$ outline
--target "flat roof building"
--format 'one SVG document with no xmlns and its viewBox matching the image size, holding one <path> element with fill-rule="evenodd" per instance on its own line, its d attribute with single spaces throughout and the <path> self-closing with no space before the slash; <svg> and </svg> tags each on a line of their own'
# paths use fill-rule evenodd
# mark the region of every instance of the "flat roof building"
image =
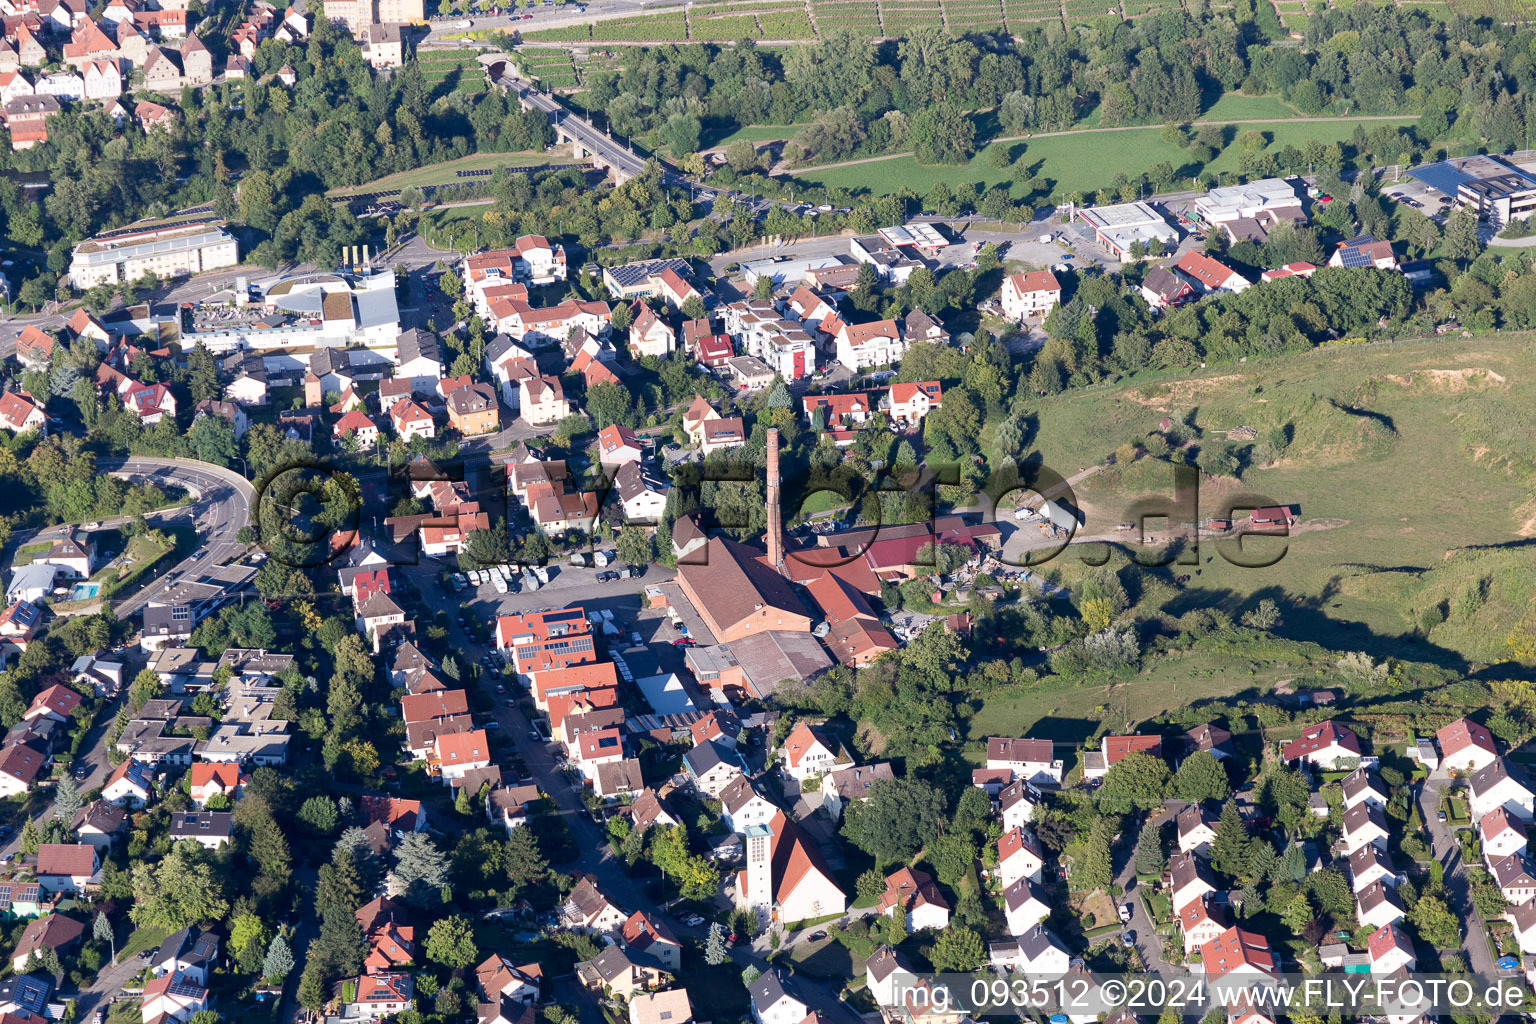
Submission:
<svg viewBox="0 0 1536 1024">
<path fill-rule="evenodd" d="M 1474 212 L 1498 226 L 1515 219 L 1527 219 L 1536 211 L 1536 175 L 1494 154 L 1451 159 L 1409 170 L 1409 175 L 1450 198 L 1456 205 Z"/>
<path fill-rule="evenodd" d="M 113 284 L 135 281 L 152 274 L 163 280 L 236 265 L 239 261 L 238 242 L 226 231 L 216 224 L 180 222 L 117 230 L 83 241 L 74 248 L 69 270 L 70 285 L 78 290 L 86 290 L 99 284 Z"/>
<path fill-rule="evenodd" d="M 1139 242 L 1147 249 L 1147 258 L 1159 257 L 1178 240 L 1178 232 L 1163 216 L 1144 201 L 1110 206 L 1079 209 L 1076 216 L 1093 228 L 1096 240 L 1124 262 L 1132 246 Z"/>
</svg>

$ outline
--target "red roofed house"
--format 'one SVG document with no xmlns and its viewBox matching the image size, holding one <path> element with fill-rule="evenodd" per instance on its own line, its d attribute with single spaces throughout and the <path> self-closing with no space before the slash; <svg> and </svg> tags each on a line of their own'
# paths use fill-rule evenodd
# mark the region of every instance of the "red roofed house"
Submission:
<svg viewBox="0 0 1536 1024">
<path fill-rule="evenodd" d="M 399 924 L 391 920 L 380 923 L 366 935 L 369 948 L 364 961 L 365 974 L 374 975 L 408 968 L 414 961 L 414 926 Z"/>
<path fill-rule="evenodd" d="M 987 743 L 986 769 L 1005 769 L 1010 771 L 1012 779 L 1022 779 L 1026 782 L 1060 784 L 1064 768 L 1064 761 L 1054 758 L 1054 743 L 1047 739 L 990 737 Z"/>
<path fill-rule="evenodd" d="M 735 354 L 733 344 L 729 335 L 721 333 L 714 333 L 709 320 L 686 321 L 683 326 L 684 343 L 693 359 L 702 365 L 709 367 L 722 367 Z"/>
<path fill-rule="evenodd" d="M 359 450 L 370 450 L 376 445 L 379 432 L 378 426 L 361 409 L 354 409 L 345 413 L 333 426 L 333 437 L 339 441 L 344 439 L 347 434 L 351 433 Z"/>
<path fill-rule="evenodd" d="M 15 435 L 35 430 L 39 435 L 45 435 L 47 431 L 47 417 L 41 405 L 24 392 L 6 391 L 0 398 L 0 425 Z"/>
<path fill-rule="evenodd" d="M 350 1020 L 378 1020 L 390 1017 L 412 1008 L 414 991 L 413 978 L 409 973 L 380 973 L 345 979 L 337 983 L 335 991 L 341 1007 L 340 1017 Z"/>
<path fill-rule="evenodd" d="M 484 729 L 476 729 L 469 732 L 441 735 L 437 739 L 435 757 L 428 758 L 429 768 L 435 765 L 445 782 L 462 777 L 470 771 L 490 766 L 489 744 Z"/>
<path fill-rule="evenodd" d="M 1274 976 L 1279 974 L 1278 961 L 1263 935 L 1237 927 L 1227 929 L 1214 939 L 1200 947 L 1202 965 L 1207 979 L 1216 980 L 1235 974 Z"/>
<path fill-rule="evenodd" d="M 899 324 L 894 320 L 882 320 L 858 325 L 843 324 L 835 336 L 835 357 L 844 367 L 854 370 L 891 364 L 900 360 L 905 353 L 906 345 L 901 333 Z"/>
<path fill-rule="evenodd" d="M 896 427 L 914 427 L 920 424 L 928 412 L 939 407 L 942 399 L 942 384 L 937 381 L 894 383 L 888 394 L 888 413 Z"/>
<path fill-rule="evenodd" d="M 699 292 L 671 267 L 667 267 L 658 275 L 659 295 L 678 310 L 691 298 L 699 298 L 702 302 L 702 297 Z"/>
<path fill-rule="evenodd" d="M 389 415 L 398 436 L 408 441 L 418 437 L 431 439 L 435 434 L 435 425 L 430 414 L 413 400 L 398 401 L 390 407 Z"/>
<path fill-rule="evenodd" d="M 839 740 L 828 732 L 814 727 L 802 720 L 792 730 L 783 742 L 784 773 L 797 780 L 802 781 L 830 772 L 839 762 L 851 763 Z"/>
<path fill-rule="evenodd" d="M 854 667 L 864 666 L 887 652 L 900 648 L 898 642 L 885 628 L 864 595 L 840 577 L 830 572 L 808 584 L 806 588 L 811 597 L 821 609 L 830 628 L 823 641 L 841 663 Z"/>
<path fill-rule="evenodd" d="M 1340 243 L 1328 260 L 1329 267 L 1393 269 L 1398 265 L 1390 242 L 1378 240 L 1368 234 Z"/>
<path fill-rule="evenodd" d="M 758 911 L 782 921 L 800 921 L 841 914 L 846 910 L 846 896 L 838 887 L 815 842 L 780 810 L 768 825 L 748 825 L 745 836 L 747 868 L 738 874 L 736 897 L 738 906 Z"/>
<path fill-rule="evenodd" d="M 644 456 L 638 439 L 631 429 L 618 424 L 611 424 L 598 432 L 597 438 L 600 464 L 606 469 L 615 469 L 627 463 L 639 461 Z"/>
<path fill-rule="evenodd" d="M 208 1009 L 208 990 L 196 982 L 194 978 L 181 972 L 170 972 L 145 983 L 142 996 L 141 1013 L 144 1024 L 169 1024 L 173 1021 L 185 1021 L 198 1012 Z"/>
<path fill-rule="evenodd" d="M 550 244 L 543 235 L 526 235 L 518 238 L 514 244 L 518 259 L 517 270 L 533 284 L 547 284 L 557 280 L 566 280 L 567 266 L 563 246 Z"/>
<path fill-rule="evenodd" d="M 382 796 L 365 796 L 361 797 L 360 808 L 365 819 L 370 823 L 381 823 L 391 828 L 406 831 L 422 831 L 426 825 L 426 816 L 419 800 Z"/>
<path fill-rule="evenodd" d="M 640 300 L 635 301 L 636 310 L 629 332 L 629 348 L 634 357 L 650 356 L 663 359 L 676 349 L 676 333 L 670 325 Z"/>
<path fill-rule="evenodd" d="M 1156 757 L 1161 757 L 1161 737 L 1136 734 L 1127 736 L 1117 736 L 1107 735 L 1102 738 L 1100 752 L 1087 755 L 1084 760 L 1083 776 L 1085 780 L 1102 778 L 1112 766 L 1133 752 L 1144 752 Z"/>
<path fill-rule="evenodd" d="M 1044 852 L 1032 833 L 1021 828 L 1014 828 L 1001 836 L 998 841 L 998 863 L 997 872 L 1000 884 L 1005 889 L 1022 879 L 1037 883 L 1043 880 Z"/>
<path fill-rule="evenodd" d="M 68 844 L 40 844 L 36 858 L 36 872 L 38 883 L 46 892 L 59 892 L 78 893 L 94 880 L 100 868 L 99 852 L 95 846 L 87 843 Z"/>
<path fill-rule="evenodd" d="M 1487 728 L 1467 718 L 1463 717 L 1439 729 L 1436 734 L 1436 741 L 1441 754 L 1441 764 L 1452 770 L 1468 774 L 1477 772 L 1498 758 L 1498 753 L 1493 737 Z"/>
<path fill-rule="evenodd" d="M 171 391 L 164 384 L 145 385 L 131 380 L 127 387 L 120 392 L 121 398 L 126 408 L 136 414 L 145 425 L 156 425 L 165 416 L 176 417 L 177 403 Z"/>
<path fill-rule="evenodd" d="M 15 352 L 18 360 L 24 368 L 38 370 L 47 368 L 56 343 L 54 336 L 32 324 L 28 324 L 22 330 L 16 339 Z"/>
<path fill-rule="evenodd" d="M 1251 286 L 1251 282 L 1220 262 L 1195 251 L 1191 250 L 1182 255 L 1174 265 L 1175 271 L 1203 294 L 1221 292 L 1237 294 Z"/>
<path fill-rule="evenodd" d="M 910 931 L 941 930 L 948 926 L 950 918 L 950 907 L 929 875 L 922 871 L 905 867 L 886 877 L 886 888 L 878 900 L 877 909 L 882 916 L 893 917 L 899 912 L 904 912 L 906 928 Z"/>
<path fill-rule="evenodd" d="M 84 933 L 84 924 L 77 919 L 61 914 L 51 913 L 28 923 L 12 954 L 13 969 L 18 975 L 25 972 L 33 955 L 52 950 L 61 954 L 80 943 Z"/>
<path fill-rule="evenodd" d="M 1371 974 L 1390 974 L 1399 970 L 1415 970 L 1416 958 L 1412 942 L 1405 933 L 1395 922 L 1373 932 L 1368 939 L 1368 951 L 1371 962 Z"/>
<path fill-rule="evenodd" d="M 1318 767 L 1331 770 L 1337 768 L 1340 762 L 1351 759 L 1358 761 L 1361 757 L 1361 748 L 1357 736 L 1349 729 L 1330 720 L 1308 728 L 1295 740 L 1286 745 L 1282 751 L 1282 758 L 1286 763 L 1305 761 Z"/>
<path fill-rule="evenodd" d="M 1264 271 L 1261 275 L 1261 281 L 1269 282 L 1292 277 L 1301 278 L 1310 278 L 1318 269 L 1315 265 L 1304 261 L 1299 261 L 1286 264 L 1281 267 Z"/>
<path fill-rule="evenodd" d="M 1062 290 L 1060 284 L 1050 271 L 1034 271 L 1008 276 L 1001 287 L 1000 303 L 1003 314 L 1007 319 L 1018 322 L 1030 317 L 1045 317 L 1060 301 Z"/>
<path fill-rule="evenodd" d="M 0 748 L 0 799 L 25 794 L 50 760 L 48 755 L 27 743 L 19 742 Z"/>
<path fill-rule="evenodd" d="M 47 717 L 61 723 L 68 723 L 72 713 L 81 703 L 82 697 L 73 690 L 58 683 L 39 692 L 23 715 L 23 720 L 31 720 L 42 717 Z"/>
<path fill-rule="evenodd" d="M 238 762 L 200 762 L 191 765 L 189 795 L 194 805 L 201 809 L 217 794 L 230 803 L 238 799 L 244 784 L 249 781 L 249 775 L 242 775 Z"/>
</svg>

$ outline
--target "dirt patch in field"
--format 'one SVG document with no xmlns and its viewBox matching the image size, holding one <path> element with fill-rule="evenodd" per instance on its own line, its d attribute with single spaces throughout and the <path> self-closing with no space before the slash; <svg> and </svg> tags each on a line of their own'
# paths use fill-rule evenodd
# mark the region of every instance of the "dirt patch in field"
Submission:
<svg viewBox="0 0 1536 1024">
<path fill-rule="evenodd" d="M 1491 387 L 1503 387 L 1508 384 L 1505 377 L 1486 367 L 1468 367 L 1460 369 L 1425 369 L 1397 375 L 1386 375 L 1383 379 L 1407 388 L 1422 387 L 1431 391 L 1443 393 L 1459 393 Z"/>
<path fill-rule="evenodd" d="M 1520 524 L 1517 529 L 1517 536 L 1528 537 L 1536 536 L 1536 499 L 1525 503 L 1514 510 L 1516 517 Z"/>
<path fill-rule="evenodd" d="M 1151 408 L 1164 409 L 1187 404 L 1194 398 L 1220 390 L 1233 383 L 1243 381 L 1244 375 L 1230 374 L 1213 377 L 1176 381 L 1160 386 L 1154 394 L 1144 395 L 1136 391 L 1127 392 L 1126 398 Z"/>
</svg>

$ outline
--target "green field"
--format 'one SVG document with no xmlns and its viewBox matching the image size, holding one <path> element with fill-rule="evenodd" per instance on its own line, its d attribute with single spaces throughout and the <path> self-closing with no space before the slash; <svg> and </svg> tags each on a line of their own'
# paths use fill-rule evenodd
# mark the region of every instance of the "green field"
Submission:
<svg viewBox="0 0 1536 1024">
<path fill-rule="evenodd" d="M 1013 143 L 1016 161 L 1019 147 L 1023 147 L 1022 160 L 1033 168 L 1038 163 L 1036 175 L 1055 180 L 1057 196 L 1073 190 L 1089 191 L 1108 186 L 1118 172 L 1135 177 L 1152 164 L 1166 160 L 1177 170 L 1187 161 L 1187 152 L 1162 141 L 1158 126 L 1110 130 L 1082 131 Z M 797 179 L 818 185 L 878 194 L 891 193 L 908 186 L 924 194 L 939 182 L 969 181 L 988 186 L 1008 180 L 1009 170 L 996 168 L 980 153 L 965 167 L 920 165 L 913 157 L 897 157 L 824 170 L 811 167 L 793 172 Z M 1271 150 L 1315 138 L 1327 142 L 1347 142 L 1354 129 L 1355 121 L 1289 123 L 1281 121 L 1238 126 L 1241 131 L 1260 130 L 1271 136 Z M 1209 172 L 1237 171 L 1241 153 L 1235 145 L 1229 146 L 1206 167 Z M 1404 125 L 1414 119 L 1404 117 Z"/>
<path fill-rule="evenodd" d="M 460 170 L 475 170 L 502 167 L 523 167 L 568 161 L 570 156 L 557 150 L 552 152 L 480 153 L 403 172 L 395 173 L 365 184 L 330 190 L 326 195 L 337 196 L 425 185 L 472 184 L 477 179 L 460 179 L 456 172 Z"/>
</svg>

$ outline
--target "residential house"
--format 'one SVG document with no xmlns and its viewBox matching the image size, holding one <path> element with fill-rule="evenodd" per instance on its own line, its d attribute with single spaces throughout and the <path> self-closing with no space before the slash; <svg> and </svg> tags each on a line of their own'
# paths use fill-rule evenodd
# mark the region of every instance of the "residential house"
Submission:
<svg viewBox="0 0 1536 1024">
<path fill-rule="evenodd" d="M 1367 768 L 1362 767 L 1356 769 L 1341 781 L 1344 808 L 1350 809 L 1361 803 L 1369 803 L 1385 811 L 1389 796 L 1385 786 L 1376 774 Z"/>
<path fill-rule="evenodd" d="M 1527 846 L 1526 825 L 1501 805 L 1483 816 L 1478 823 L 1482 851 L 1485 862 L 1523 852 Z"/>
<path fill-rule="evenodd" d="M 1390 887 L 1396 887 L 1398 883 L 1398 875 L 1389 854 L 1379 846 L 1368 843 L 1357 847 L 1348 859 L 1353 891 L 1358 894 L 1361 890 L 1378 881 Z"/>
<path fill-rule="evenodd" d="M 842 324 L 835 337 L 834 345 L 835 357 L 844 367 L 854 370 L 887 365 L 899 361 L 905 352 L 905 343 L 896 320 L 883 320 L 859 325 Z"/>
<path fill-rule="evenodd" d="M 784 774 L 800 782 L 822 775 L 832 770 L 840 763 L 850 763 L 840 740 L 828 731 L 803 721 L 797 723 L 782 743 Z"/>
<path fill-rule="evenodd" d="M 1141 295 L 1154 310 L 1165 310 L 1175 308 L 1195 297 L 1197 293 L 1194 287 L 1186 280 L 1164 267 L 1160 266 L 1151 269 L 1144 278 L 1140 287 Z"/>
<path fill-rule="evenodd" d="M 1536 871 L 1523 852 L 1514 854 L 1492 861 L 1489 866 L 1489 872 L 1498 886 L 1506 902 L 1512 905 L 1519 905 L 1536 899 Z"/>
<path fill-rule="evenodd" d="M 1357 910 L 1356 918 L 1361 927 L 1374 928 L 1383 928 L 1402 920 L 1405 915 L 1405 910 L 1395 889 L 1378 880 L 1363 888 L 1356 894 Z"/>
<path fill-rule="evenodd" d="M 682 946 L 665 923 L 656 914 L 645 911 L 636 911 L 625 922 L 620 931 L 619 937 L 629 957 L 637 963 L 654 963 L 675 974 L 681 968 Z"/>
<path fill-rule="evenodd" d="M 1264 936 L 1235 926 L 1227 929 L 1217 937 L 1200 947 L 1201 961 L 1205 976 L 1210 982 L 1230 977 L 1262 976 L 1275 977 L 1279 972 L 1279 962 Z"/>
<path fill-rule="evenodd" d="M 604 896 L 590 877 L 583 877 L 571 891 L 559 912 L 561 924 L 568 929 L 584 934 L 603 936 L 618 936 L 629 917 Z"/>
<path fill-rule="evenodd" d="M 760 793 L 750 778 L 738 772 L 727 784 L 719 795 L 722 805 L 722 820 L 735 834 L 744 834 L 748 827 L 756 825 L 767 826 L 779 811 L 778 807 Z"/>
<path fill-rule="evenodd" d="M 1003 888 L 1005 918 L 1009 934 L 1017 936 L 1028 933 L 1049 917 L 1051 910 L 1044 891 L 1027 878 L 1019 878 Z"/>
<path fill-rule="evenodd" d="M 1083 761 L 1083 776 L 1085 780 L 1102 779 L 1109 769 L 1133 753 L 1144 753 L 1154 757 L 1162 757 L 1161 737 L 1149 735 L 1133 734 L 1124 736 L 1108 735 L 1101 738 L 1100 751 L 1088 754 Z"/>
<path fill-rule="evenodd" d="M 63 914 L 52 913 L 31 920 L 26 926 L 12 954 L 13 969 L 18 975 L 26 972 L 34 957 L 49 951 L 59 954 L 65 954 L 80 944 L 83 938 L 85 927 L 83 923 L 75 918 Z"/>
<path fill-rule="evenodd" d="M 48 893 L 81 893 L 96 880 L 101 866 L 100 853 L 94 845 L 87 843 L 62 844 L 55 843 L 40 844 L 36 858 L 36 877 L 41 887 Z"/>
<path fill-rule="evenodd" d="M 988 963 L 995 968 L 1012 970 L 1030 977 L 1064 977 L 1070 968 L 1070 956 L 1049 933 L 1038 925 L 1011 939 L 989 944 Z"/>
<path fill-rule="evenodd" d="M 1381 241 L 1368 234 L 1340 242 L 1328 261 L 1330 267 L 1378 269 L 1391 270 L 1398 266 L 1390 241 Z"/>
<path fill-rule="evenodd" d="M 1191 250 L 1184 253 L 1173 265 L 1175 272 L 1189 282 L 1202 294 L 1226 293 L 1238 294 L 1253 284 L 1222 263 L 1195 250 Z"/>
<path fill-rule="evenodd" d="M 999 790 L 995 799 L 1001 825 L 1005 832 L 1019 828 L 1033 820 L 1035 812 L 1041 801 L 1040 792 L 1029 782 L 1021 778 L 1017 778 Z"/>
<path fill-rule="evenodd" d="M 435 762 L 438 771 L 445 781 L 461 778 L 469 772 L 488 767 L 490 763 L 489 743 L 484 729 L 476 729 L 465 732 L 438 736 L 436 742 Z"/>
<path fill-rule="evenodd" d="M 1223 907 L 1215 902 L 1211 894 L 1206 894 L 1185 904 L 1177 913 L 1186 958 L 1206 943 L 1218 938 L 1231 924 Z"/>
<path fill-rule="evenodd" d="M 1176 821 L 1178 847 L 1181 853 L 1208 856 L 1211 845 L 1215 842 L 1218 813 L 1210 807 L 1202 805 L 1188 805 L 1178 815 Z"/>
<path fill-rule="evenodd" d="M 1282 759 L 1288 763 L 1302 762 L 1328 770 L 1359 766 L 1361 756 L 1361 747 L 1357 736 L 1346 727 L 1334 721 L 1330 720 L 1307 728 L 1297 739 L 1290 742 L 1282 750 Z"/>
<path fill-rule="evenodd" d="M 187 1021 L 194 1015 L 207 1009 L 209 1004 L 207 989 L 190 978 L 173 972 L 150 980 L 144 984 L 140 1010 L 143 1024 L 167 1024 Z"/>
<path fill-rule="evenodd" d="M 1463 717 L 1439 729 L 1436 734 L 1436 742 L 1440 752 L 1442 764 L 1455 773 L 1471 775 L 1485 768 L 1498 758 L 1498 750 L 1492 735 L 1486 727 L 1467 718 Z"/>
<path fill-rule="evenodd" d="M 899 382 L 892 385 L 888 395 L 887 412 L 897 429 L 918 427 L 928 412 L 940 406 L 942 401 L 942 384 L 937 381 Z"/>
<path fill-rule="evenodd" d="M 192 803 L 201 810 L 216 796 L 221 797 L 225 806 L 230 806 L 238 799 L 249 776 L 243 775 L 238 762 L 211 762 L 199 761 L 192 765 L 189 774 L 189 793 Z"/>
<path fill-rule="evenodd" d="M 1468 782 L 1469 803 L 1473 819 L 1480 819 L 1500 806 L 1517 819 L 1528 824 L 1532 821 L 1536 796 L 1528 786 L 1523 776 L 1516 773 L 1505 759 L 1501 758 L 1472 774 Z"/>
<path fill-rule="evenodd" d="M 1169 892 L 1175 914 L 1179 914 L 1190 902 L 1202 899 L 1208 894 L 1216 891 L 1213 877 L 1205 861 L 1192 855 L 1181 853 L 1170 858 L 1169 864 L 1165 872 L 1165 889 Z"/>
<path fill-rule="evenodd" d="M 394 403 L 389 410 L 389 416 L 397 435 L 403 440 L 409 441 L 419 437 L 429 439 L 435 436 L 435 424 L 430 414 L 421 406 L 411 399 Z"/>
<path fill-rule="evenodd" d="M 852 765 L 834 770 L 823 776 L 821 781 L 822 807 L 834 821 L 839 820 L 847 806 L 854 802 L 867 799 L 871 788 L 876 782 L 894 780 L 894 772 L 890 762 L 878 762 L 866 765 Z"/>
<path fill-rule="evenodd" d="M 447 414 L 450 425 L 462 435 L 470 436 L 493 433 L 499 428 L 499 419 L 496 392 L 488 383 L 475 383 L 468 386 L 457 388 L 447 394 L 446 399 Z"/>
<path fill-rule="evenodd" d="M 793 975 L 785 975 L 777 968 L 770 968 L 749 985 L 752 1018 L 755 1024 L 802 1024 L 810 1012 L 810 1006 L 801 993 Z"/>
<path fill-rule="evenodd" d="M 396 341 L 396 355 L 394 377 L 411 379 L 413 393 L 423 395 L 433 394 L 442 375 L 444 363 L 440 345 L 436 336 L 420 328 L 412 328 L 400 334 Z"/>
<path fill-rule="evenodd" d="M 622 999 L 633 999 L 637 994 L 656 989 L 671 978 L 659 965 L 637 963 L 629 957 L 622 946 L 615 944 L 605 947 L 595 958 L 576 964 L 576 978 L 583 987 Z"/>
<path fill-rule="evenodd" d="M 1020 323 L 1027 318 L 1045 317 L 1061 300 L 1062 288 L 1055 276 L 1047 270 L 1015 274 L 1005 278 L 1001 289 L 1000 304 L 1004 318 Z"/>
<path fill-rule="evenodd" d="M 927 873 L 907 866 L 886 877 L 886 888 L 877 902 L 877 912 L 884 916 L 893 917 L 899 913 L 903 914 L 907 931 L 940 930 L 948 927 L 951 908 Z"/>
<path fill-rule="evenodd" d="M 683 759 L 685 771 L 699 792 L 713 799 L 719 799 L 727 786 L 743 773 L 734 751 L 715 740 L 709 740 L 696 745 L 684 754 Z"/>
<path fill-rule="evenodd" d="M 1000 884 L 1005 889 L 1021 878 L 1037 883 L 1042 880 L 1045 861 L 1044 851 L 1032 832 L 1019 827 L 1002 835 L 998 841 L 998 863 L 996 871 Z"/>
<path fill-rule="evenodd" d="M 43 406 L 25 392 L 17 391 L 7 391 L 0 395 L 0 425 L 13 434 L 19 434 L 34 431 L 40 436 L 45 435 L 47 431 L 47 419 Z"/>
<path fill-rule="evenodd" d="M 1065 762 L 1054 757 L 1054 745 L 1052 741 L 1043 739 L 991 737 L 987 740 L 986 769 L 996 771 L 1007 770 L 1012 780 L 1021 780 L 1038 785 L 1060 785 Z"/>
<path fill-rule="evenodd" d="M 102 790 L 102 799 L 129 808 L 140 808 L 146 804 L 152 792 L 153 779 L 151 770 L 145 765 L 130 758 L 120 764 L 109 776 Z"/>
<path fill-rule="evenodd" d="M 414 997 L 413 976 L 408 973 L 365 974 L 338 982 L 335 989 L 336 1001 L 340 1010 L 339 1016 L 346 1021 L 373 1021 L 392 1017 L 413 1007 Z"/>
<path fill-rule="evenodd" d="M 1352 854 L 1362 846 L 1368 844 L 1385 848 L 1388 837 L 1387 823 L 1382 810 L 1369 803 L 1362 802 L 1344 813 L 1342 830 L 1341 845 L 1346 854 Z"/>
<path fill-rule="evenodd" d="M 48 754 L 26 742 L 10 743 L 0 749 L 0 798 L 7 798 L 26 794 L 51 759 Z"/>
<path fill-rule="evenodd" d="M 565 396 L 559 378 L 547 375 L 539 375 L 520 378 L 518 406 L 521 417 L 531 425 L 553 424 L 571 414 L 572 406 Z"/>
<path fill-rule="evenodd" d="M 173 842 L 188 839 L 194 840 L 206 849 L 215 850 L 233 841 L 233 816 L 230 812 L 210 811 L 176 812 L 171 815 L 169 834 Z"/>
<path fill-rule="evenodd" d="M 629 348 L 634 358 L 649 357 L 663 359 L 676 349 L 676 331 L 648 306 L 637 300 L 633 308 L 633 318 L 629 333 Z"/>
</svg>

